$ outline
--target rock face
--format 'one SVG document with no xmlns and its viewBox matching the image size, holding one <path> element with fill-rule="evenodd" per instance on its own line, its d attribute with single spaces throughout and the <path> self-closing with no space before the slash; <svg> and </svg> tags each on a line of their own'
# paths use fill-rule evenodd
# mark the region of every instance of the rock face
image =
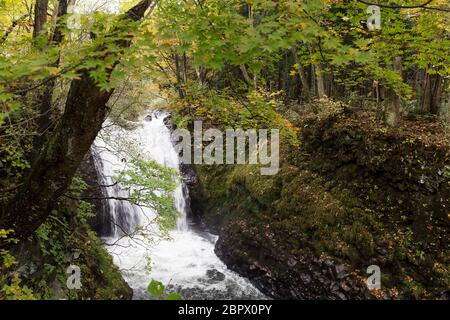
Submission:
<svg viewBox="0 0 450 320">
<path fill-rule="evenodd" d="M 226 263 L 229 268 L 247 277 L 263 292 L 271 297 L 278 299 L 369 299 L 373 297 L 365 285 L 364 280 L 345 266 L 324 258 L 318 257 L 310 253 L 299 256 L 290 255 L 285 248 L 277 248 L 269 240 L 262 243 L 253 233 L 247 231 L 247 226 L 243 227 L 243 220 L 235 223 L 227 223 L 221 233 L 215 249 L 216 254 Z"/>
<path fill-rule="evenodd" d="M 91 150 L 86 156 L 79 169 L 79 174 L 88 186 L 88 188 L 82 196 L 93 199 L 89 201 L 94 205 L 96 215 L 93 217 L 88 219 L 88 221 L 93 230 L 100 236 L 108 236 L 112 234 L 111 218 L 105 201 L 100 200 L 106 196 L 100 186 L 101 184 L 97 164 L 94 158 L 97 156 L 94 150 Z"/>
<path fill-rule="evenodd" d="M 247 276 L 263 292 L 276 299 L 369 299 L 374 297 L 367 288 L 362 277 L 351 271 L 351 267 L 340 264 L 324 257 L 316 256 L 307 250 L 301 255 L 290 254 L 288 247 L 279 244 L 265 235 L 262 230 L 244 220 L 236 220 L 226 223 L 220 233 L 220 237 L 215 249 L 216 254 L 233 270 Z"/>
<path fill-rule="evenodd" d="M 206 271 L 206 274 L 209 279 L 209 280 L 211 283 L 215 283 L 223 281 L 225 279 L 225 275 L 217 270 L 213 269 L 211 269 Z"/>
<path fill-rule="evenodd" d="M 244 166 L 196 166 L 197 181 L 190 186 L 192 206 L 195 214 L 209 229 L 219 234 L 215 252 L 230 268 L 247 277 L 266 294 L 275 298 L 302 299 L 431 298 L 442 297 L 448 289 L 448 257 L 447 253 L 449 225 L 447 216 L 450 200 L 448 152 L 450 143 L 439 125 L 432 123 L 408 123 L 395 130 L 388 130 L 369 115 L 346 111 L 323 118 L 313 117 L 304 119 L 298 125 L 301 129 L 301 148 L 293 149 L 282 145 L 280 173 L 274 176 L 260 176 L 258 167 Z M 366 287 L 366 268 L 371 265 L 380 266 L 382 274 L 382 290 L 371 292 Z"/>
<path fill-rule="evenodd" d="M 184 190 L 185 194 L 187 213 L 187 215 L 194 224 L 194 226 L 198 226 L 203 230 L 211 231 L 208 225 L 204 223 L 203 216 L 203 208 L 201 199 L 202 197 L 202 193 L 197 176 L 197 174 L 194 165 L 180 164 L 180 172 L 182 176 L 186 190 Z"/>
</svg>

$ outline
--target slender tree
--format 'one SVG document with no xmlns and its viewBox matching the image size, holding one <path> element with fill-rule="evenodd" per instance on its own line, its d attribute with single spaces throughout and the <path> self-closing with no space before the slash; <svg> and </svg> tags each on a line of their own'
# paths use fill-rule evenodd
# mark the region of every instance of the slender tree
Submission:
<svg viewBox="0 0 450 320">
<path fill-rule="evenodd" d="M 38 36 L 42 34 L 45 30 L 45 25 L 47 21 L 48 1 L 49 0 L 37 0 L 35 5 L 34 18 L 33 39 L 36 40 Z"/>
</svg>

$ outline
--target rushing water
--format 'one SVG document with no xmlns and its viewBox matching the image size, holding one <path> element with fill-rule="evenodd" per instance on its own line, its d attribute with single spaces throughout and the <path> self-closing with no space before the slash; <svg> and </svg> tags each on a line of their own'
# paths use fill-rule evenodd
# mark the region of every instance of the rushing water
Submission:
<svg viewBox="0 0 450 320">
<path fill-rule="evenodd" d="M 137 207 L 127 202 L 113 199 L 107 200 L 106 208 L 111 218 L 111 235 L 105 239 L 107 248 L 122 272 L 125 279 L 134 291 L 134 299 L 149 299 L 146 289 L 152 278 L 167 284 L 170 290 L 179 292 L 187 299 L 260 299 L 264 297 L 248 280 L 229 270 L 214 253 L 214 247 L 217 237 L 210 234 L 197 232 L 190 228 L 186 212 L 186 193 L 183 184 L 180 180 L 179 185 L 174 193 L 175 205 L 180 214 L 177 224 L 177 229 L 171 232 L 171 239 L 161 239 L 158 235 L 158 227 L 151 222 L 157 213 L 148 208 Z M 97 154 L 96 166 L 102 177 L 101 184 L 106 186 L 103 191 L 110 198 L 123 198 L 129 195 L 114 180 L 117 170 L 126 168 L 127 164 L 129 149 L 138 149 L 146 157 L 179 171 L 179 158 L 172 144 L 170 131 L 164 123 L 167 113 L 154 113 L 140 122 L 134 130 L 122 130 L 116 126 L 109 126 L 96 141 L 95 153 Z M 141 228 L 143 232 L 132 234 L 137 228 Z"/>
</svg>

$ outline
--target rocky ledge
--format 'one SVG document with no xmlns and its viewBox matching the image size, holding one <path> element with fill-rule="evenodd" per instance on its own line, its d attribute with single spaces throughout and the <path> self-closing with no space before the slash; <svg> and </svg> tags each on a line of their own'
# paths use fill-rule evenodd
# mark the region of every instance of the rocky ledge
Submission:
<svg viewBox="0 0 450 320">
<path fill-rule="evenodd" d="M 285 249 L 277 248 L 270 239 L 259 239 L 260 233 L 248 226 L 245 221 L 236 221 L 226 225 L 221 231 L 215 250 L 216 254 L 226 263 L 229 268 L 250 279 L 255 286 L 270 297 L 277 299 L 367 299 L 374 298 L 373 294 L 368 290 L 364 279 L 352 271 L 351 267 L 341 264 L 336 264 L 333 260 L 322 257 L 318 257 L 310 253 L 299 256 L 286 253 Z"/>
</svg>

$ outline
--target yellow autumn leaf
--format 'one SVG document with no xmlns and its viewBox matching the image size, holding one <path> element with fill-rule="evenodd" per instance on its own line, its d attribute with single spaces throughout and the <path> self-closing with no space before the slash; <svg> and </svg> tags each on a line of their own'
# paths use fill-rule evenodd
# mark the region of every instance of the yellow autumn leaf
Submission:
<svg viewBox="0 0 450 320">
<path fill-rule="evenodd" d="M 59 68 L 53 67 L 48 67 L 46 68 L 48 72 L 52 75 L 58 75 L 60 71 L 59 72 Z"/>
</svg>

